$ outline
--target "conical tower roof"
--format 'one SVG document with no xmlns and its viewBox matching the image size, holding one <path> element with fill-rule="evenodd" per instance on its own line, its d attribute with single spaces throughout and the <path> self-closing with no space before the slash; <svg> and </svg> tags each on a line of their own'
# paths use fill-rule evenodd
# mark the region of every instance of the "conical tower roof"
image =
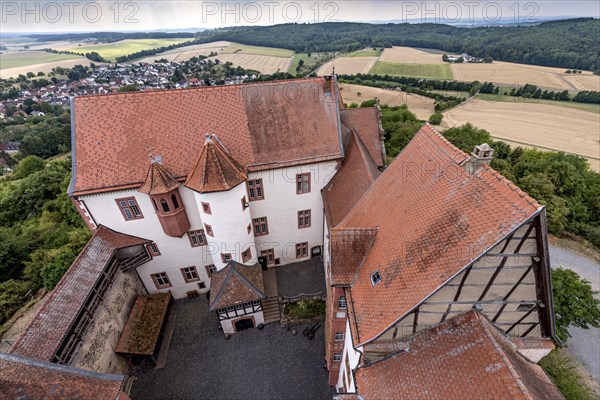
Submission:
<svg viewBox="0 0 600 400">
<path fill-rule="evenodd" d="M 152 162 L 148 170 L 145 182 L 137 191 L 151 195 L 163 194 L 171 191 L 179 186 L 179 183 L 169 171 L 158 162 Z"/>
<path fill-rule="evenodd" d="M 245 167 L 234 159 L 223 146 L 215 135 L 208 136 L 203 148 L 193 170 L 188 175 L 185 184 L 185 186 L 200 193 L 204 193 L 230 190 L 246 180 L 247 176 Z"/>
</svg>

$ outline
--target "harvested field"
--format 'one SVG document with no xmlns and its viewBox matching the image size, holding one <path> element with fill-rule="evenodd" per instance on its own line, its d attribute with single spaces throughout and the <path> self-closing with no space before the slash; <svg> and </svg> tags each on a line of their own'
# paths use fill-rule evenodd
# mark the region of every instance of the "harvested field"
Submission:
<svg viewBox="0 0 600 400">
<path fill-rule="evenodd" d="M 449 65 L 445 64 L 402 64 L 378 61 L 370 71 L 371 74 L 399 76 L 434 79 L 452 79 L 452 72 Z"/>
<path fill-rule="evenodd" d="M 52 71 L 52 69 L 57 67 L 70 68 L 76 65 L 88 65 L 92 62 L 88 59 L 84 58 L 76 58 L 67 60 L 60 61 L 48 62 L 41 64 L 37 64 L 19 67 L 4 69 L 0 70 L 0 78 L 6 79 L 12 77 L 16 77 L 20 74 L 25 74 L 30 71 L 35 73 L 40 72 L 48 73 Z M 96 63 L 97 65 L 102 63 Z"/>
<path fill-rule="evenodd" d="M 285 58 L 268 56 L 245 54 L 227 54 L 223 53 L 210 59 L 219 59 L 222 63 L 231 62 L 235 66 L 240 66 L 245 69 L 249 69 L 259 71 L 264 74 L 271 74 L 279 71 L 284 72 L 288 72 L 292 59 L 293 58 Z"/>
<path fill-rule="evenodd" d="M 392 48 L 386 48 L 380 58 L 380 61 L 393 63 L 414 64 L 433 64 L 442 63 L 442 57 L 443 51 L 432 49 L 426 49 L 406 47 L 394 47 Z"/>
<path fill-rule="evenodd" d="M 382 50 L 372 49 L 365 49 L 353 52 L 344 54 L 344 57 L 378 57 L 382 54 Z"/>
<path fill-rule="evenodd" d="M 434 113 L 434 100 L 430 98 L 398 91 L 351 84 L 340 84 L 342 99 L 347 104 L 355 103 L 359 104 L 367 100 L 378 98 L 381 104 L 386 104 L 390 106 L 398 106 L 403 104 L 407 104 L 409 110 L 415 114 L 420 120 L 427 120 L 430 115 Z M 361 93 L 360 97 L 357 93 Z"/>
<path fill-rule="evenodd" d="M 246 45 L 237 43 L 231 43 L 230 46 L 223 50 L 224 53 L 239 54 L 249 54 L 267 56 L 285 58 L 290 58 L 294 55 L 294 51 L 285 49 Z"/>
<path fill-rule="evenodd" d="M 600 118 L 599 114 L 590 112 L 544 104 L 498 102 L 484 101 L 477 99 L 465 103 L 444 113 L 443 127 L 459 126 L 469 122 L 478 127 L 488 130 L 495 138 L 516 146 L 532 147 L 547 150 L 561 151 L 582 156 L 588 159 L 592 168 L 596 171 L 600 171 Z"/>
<path fill-rule="evenodd" d="M 331 74 L 335 66 L 335 74 L 368 74 L 377 61 L 378 57 L 341 57 L 330 61 L 325 64 L 318 69 L 317 74 L 320 76 Z"/>
<path fill-rule="evenodd" d="M 462 81 L 471 81 L 478 80 L 482 82 L 489 81 L 496 83 L 519 86 L 527 83 L 534 84 L 543 88 L 555 90 L 576 90 L 576 88 L 563 78 L 565 69 L 556 68 L 494 61 L 496 62 L 488 64 L 451 64 L 451 68 L 455 79 Z"/>
<path fill-rule="evenodd" d="M 600 91 L 600 76 L 593 74 L 589 72 L 584 73 L 575 75 L 564 74 L 563 78 L 578 90 Z"/>
<path fill-rule="evenodd" d="M 193 57 L 201 55 L 207 56 L 212 52 L 221 53 L 232 43 L 225 41 L 221 41 L 217 42 L 214 42 L 202 44 L 187 46 L 175 49 L 144 58 L 144 59 L 132 61 L 133 62 L 146 62 L 151 63 L 158 59 L 166 59 L 169 61 L 186 61 Z"/>
</svg>

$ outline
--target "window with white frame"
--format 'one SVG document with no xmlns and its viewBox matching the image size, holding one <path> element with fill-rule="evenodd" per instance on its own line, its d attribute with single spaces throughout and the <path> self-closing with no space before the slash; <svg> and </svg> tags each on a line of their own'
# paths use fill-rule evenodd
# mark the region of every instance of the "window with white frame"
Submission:
<svg viewBox="0 0 600 400">
<path fill-rule="evenodd" d="M 338 301 L 338 309 L 345 309 L 347 308 L 347 304 L 346 297 L 344 296 L 339 296 Z"/>
<path fill-rule="evenodd" d="M 377 269 L 371 276 L 371 281 L 373 286 L 374 286 L 380 282 L 382 278 L 380 273 Z"/>
<path fill-rule="evenodd" d="M 336 331 L 334 340 L 337 341 L 343 341 L 344 339 L 344 332 L 337 332 Z"/>
</svg>

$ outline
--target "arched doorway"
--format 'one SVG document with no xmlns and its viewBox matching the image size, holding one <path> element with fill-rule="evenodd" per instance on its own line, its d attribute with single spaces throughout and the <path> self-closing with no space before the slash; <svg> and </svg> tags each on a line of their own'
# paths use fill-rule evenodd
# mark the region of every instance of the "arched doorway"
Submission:
<svg viewBox="0 0 600 400">
<path fill-rule="evenodd" d="M 244 318 L 237 320 L 234 324 L 235 331 L 238 332 L 242 331 L 247 329 L 254 328 L 254 322 L 253 318 Z"/>
</svg>

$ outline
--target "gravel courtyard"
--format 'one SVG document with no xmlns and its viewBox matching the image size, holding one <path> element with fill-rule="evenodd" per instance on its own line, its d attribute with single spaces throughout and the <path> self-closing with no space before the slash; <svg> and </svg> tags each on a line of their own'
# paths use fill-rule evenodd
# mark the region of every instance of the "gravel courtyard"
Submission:
<svg viewBox="0 0 600 400">
<path fill-rule="evenodd" d="M 218 323 L 214 313 L 208 311 L 208 301 L 203 297 L 191 300 L 187 299 L 176 301 L 177 314 L 175 327 L 165 367 L 142 374 L 133 385 L 131 396 L 133 400 L 140 399 L 229 399 L 331 399 L 333 393 L 327 384 L 327 372 L 324 366 L 324 349 L 323 328 L 319 329 L 314 340 L 310 341 L 300 333 L 305 326 L 300 326 L 297 336 L 275 324 L 266 325 L 262 331 L 251 329 L 232 335 L 229 340 L 225 340 L 222 332 L 217 329 Z"/>
</svg>

